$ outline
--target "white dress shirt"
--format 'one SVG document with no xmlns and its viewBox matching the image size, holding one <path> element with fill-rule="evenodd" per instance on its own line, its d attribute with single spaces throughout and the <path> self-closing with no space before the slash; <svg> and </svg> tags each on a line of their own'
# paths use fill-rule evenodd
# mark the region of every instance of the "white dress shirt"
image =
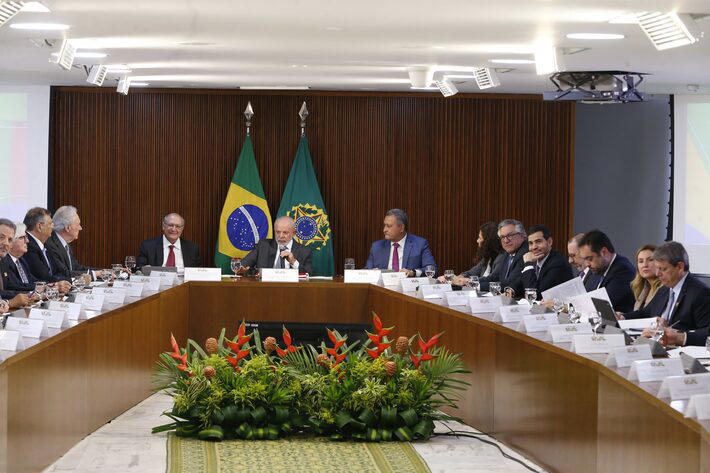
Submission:
<svg viewBox="0 0 710 473">
<path fill-rule="evenodd" d="M 281 246 L 285 246 L 290 253 L 293 244 L 293 240 L 290 240 L 287 244 L 283 245 L 277 242 L 277 250 L 275 258 L 272 264 L 272 267 L 276 267 L 277 262 L 280 254 L 282 250 L 280 248 Z M 297 259 L 294 262 L 292 266 L 288 260 L 284 257 L 284 269 L 299 269 L 299 263 Z"/>
<path fill-rule="evenodd" d="M 598 290 L 601 286 L 601 285 L 605 280 L 607 274 L 611 267 L 617 256 L 617 255 L 615 252 L 614 255 L 609 265 L 602 276 L 602 277 L 599 282 L 597 288 Z"/>
<path fill-rule="evenodd" d="M 184 263 L 182 254 L 181 249 L 181 242 L 178 238 L 173 245 L 173 249 L 175 257 L 175 267 L 179 269 L 184 269 Z M 164 258 L 163 261 L 162 266 L 165 267 L 169 255 L 171 242 L 164 236 L 163 237 Z"/>
</svg>

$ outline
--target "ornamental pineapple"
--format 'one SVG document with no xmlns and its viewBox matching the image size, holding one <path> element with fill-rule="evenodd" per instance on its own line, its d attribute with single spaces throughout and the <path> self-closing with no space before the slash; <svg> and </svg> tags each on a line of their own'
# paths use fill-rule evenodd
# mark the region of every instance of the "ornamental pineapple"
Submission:
<svg viewBox="0 0 710 473">
<path fill-rule="evenodd" d="M 327 354 L 322 353 L 317 356 L 317 363 L 321 366 L 328 368 L 330 365 L 330 360 Z"/>
<path fill-rule="evenodd" d="M 393 361 L 387 361 L 385 364 L 385 370 L 388 376 L 393 377 L 396 373 L 396 363 Z"/>
<path fill-rule="evenodd" d="M 276 349 L 277 343 L 275 338 L 270 336 L 266 338 L 263 342 L 263 346 L 267 354 L 270 354 Z"/>
<path fill-rule="evenodd" d="M 203 375 L 207 378 L 209 379 L 215 376 L 216 372 L 215 368 L 211 366 L 205 366 L 203 370 Z"/>
<path fill-rule="evenodd" d="M 205 343 L 205 349 L 208 354 L 214 354 L 218 352 L 218 341 L 214 338 L 208 338 Z"/>
<path fill-rule="evenodd" d="M 401 355 L 405 355 L 407 352 L 409 348 L 409 340 L 408 338 L 404 336 L 399 336 L 396 342 L 396 352 Z"/>
</svg>

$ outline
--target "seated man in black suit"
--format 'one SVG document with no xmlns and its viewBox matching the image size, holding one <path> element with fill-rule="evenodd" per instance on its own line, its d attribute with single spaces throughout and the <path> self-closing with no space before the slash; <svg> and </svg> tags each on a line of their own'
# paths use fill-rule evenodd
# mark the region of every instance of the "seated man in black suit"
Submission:
<svg viewBox="0 0 710 473">
<path fill-rule="evenodd" d="M 10 288 L 10 277 L 5 258 L 14 240 L 16 225 L 8 219 L 0 218 L 0 313 L 13 309 L 25 306 L 30 303 L 30 298 L 25 294 L 19 292 Z"/>
<path fill-rule="evenodd" d="M 22 258 L 33 275 L 37 280 L 47 282 L 70 281 L 71 277 L 62 273 L 59 265 L 53 252 L 49 251 L 45 244 L 51 235 L 53 227 L 53 222 L 48 210 L 40 207 L 36 207 L 29 210 L 24 219 L 24 224 L 26 225 L 28 240 L 28 247 L 27 252 Z M 61 288 L 66 288 L 66 285 L 62 283 Z"/>
<path fill-rule="evenodd" d="M 512 292 L 511 297 L 520 297 L 524 295 L 523 284 L 521 278 L 521 272 L 524 266 L 523 255 L 528 252 L 527 234 L 522 223 L 513 219 L 508 219 L 501 221 L 498 225 L 498 236 L 501 242 L 504 252 L 498 256 L 494 262 L 492 272 L 488 275 L 490 276 L 479 278 L 481 290 L 488 291 L 490 286 L 490 282 L 500 282 L 501 288 L 504 292 L 508 287 Z"/>
<path fill-rule="evenodd" d="M 623 312 L 630 312 L 633 308 L 635 300 L 630 284 L 635 276 L 636 269 L 628 259 L 616 253 L 613 245 L 608 236 L 598 230 L 593 230 L 584 234 L 579 244 L 580 257 L 586 261 L 592 271 L 601 277 L 600 281 L 597 286 L 590 289 L 605 288 L 611 303 L 615 310 Z"/>
<path fill-rule="evenodd" d="M 552 240 L 549 229 L 542 225 L 535 225 L 528 230 L 528 243 L 529 251 L 523 255 L 524 266 L 522 270 L 521 277 L 524 288 L 537 288 L 537 300 L 542 299 L 542 292 L 570 280 L 573 276 L 571 267 L 560 253 L 552 249 Z"/>
<path fill-rule="evenodd" d="M 700 329 L 704 329 L 707 338 L 707 329 L 710 325 L 710 289 L 702 282 L 689 272 L 689 264 L 688 255 L 682 244 L 671 241 L 661 245 L 653 252 L 653 259 L 656 266 L 657 275 L 663 286 L 657 292 L 653 299 L 643 308 L 623 315 L 625 319 L 660 317 L 663 325 L 668 327 L 672 325 L 680 332 L 693 331 Z M 692 344 L 698 336 L 688 334 Z M 683 344 L 687 341 L 682 340 Z"/>
<path fill-rule="evenodd" d="M 143 241 L 140 246 L 139 254 L 136 260 L 136 266 L 141 267 L 147 265 L 161 267 L 174 267 L 181 269 L 188 267 L 200 267 L 199 248 L 193 242 L 181 238 L 186 221 L 177 213 L 170 213 L 163 218 L 162 224 L 163 236 Z"/>
<path fill-rule="evenodd" d="M 54 230 L 45 244 L 53 254 L 58 267 L 58 271 L 68 277 L 75 277 L 82 276 L 88 279 L 88 282 L 96 278 L 96 274 L 87 274 L 88 268 L 80 264 L 74 255 L 69 244 L 78 239 L 79 233 L 82 229 L 80 219 L 76 208 L 72 206 L 61 206 L 55 213 L 53 217 L 53 226 Z"/>
<path fill-rule="evenodd" d="M 26 234 L 25 225 L 21 223 L 17 225 L 14 241 L 11 243 L 7 254 L 3 259 L 7 270 L 8 280 L 6 283 L 6 288 L 17 291 L 29 292 L 34 290 L 37 279 L 33 276 L 25 262 L 21 260 L 28 248 L 27 243 L 29 238 Z"/>
<path fill-rule="evenodd" d="M 568 261 L 574 271 L 576 271 L 576 276 L 581 278 L 585 288 L 588 292 L 596 289 L 601 279 L 600 276 L 596 275 L 589 267 L 586 261 L 580 257 L 579 244 L 585 233 L 579 233 L 569 240 L 567 245 L 568 257 Z"/>
<path fill-rule="evenodd" d="M 242 272 L 249 271 L 253 273 L 257 268 L 293 268 L 298 269 L 300 273 L 308 273 L 312 275 L 311 250 L 293 239 L 295 232 L 295 222 L 291 217 L 283 216 L 276 219 L 274 223 L 275 239 L 261 239 L 257 244 L 242 260 Z"/>
</svg>

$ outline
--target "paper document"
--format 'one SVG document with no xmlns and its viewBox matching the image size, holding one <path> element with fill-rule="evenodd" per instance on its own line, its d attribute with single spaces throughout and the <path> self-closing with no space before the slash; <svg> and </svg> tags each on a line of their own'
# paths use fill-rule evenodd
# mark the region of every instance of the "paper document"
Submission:
<svg viewBox="0 0 710 473">
<path fill-rule="evenodd" d="M 575 310 L 586 316 L 591 312 L 595 311 L 596 309 L 591 298 L 603 299 L 607 301 L 611 304 L 609 297 L 605 288 L 600 288 L 584 294 L 574 296 L 569 299 L 569 303 L 573 304 Z"/>
<path fill-rule="evenodd" d="M 582 280 L 580 277 L 575 277 L 570 280 L 558 285 L 543 292 L 541 297 L 545 300 L 559 299 L 565 302 L 568 302 L 570 298 L 587 293 Z"/>
<path fill-rule="evenodd" d="M 625 330 L 632 329 L 642 330 L 650 327 L 655 322 L 655 318 L 644 318 L 640 319 L 619 320 L 618 322 L 620 328 Z"/>
<path fill-rule="evenodd" d="M 679 357 L 681 352 L 694 358 L 710 358 L 710 352 L 708 352 L 707 348 L 702 346 L 686 346 L 673 349 L 668 351 L 669 357 L 675 358 Z"/>
</svg>

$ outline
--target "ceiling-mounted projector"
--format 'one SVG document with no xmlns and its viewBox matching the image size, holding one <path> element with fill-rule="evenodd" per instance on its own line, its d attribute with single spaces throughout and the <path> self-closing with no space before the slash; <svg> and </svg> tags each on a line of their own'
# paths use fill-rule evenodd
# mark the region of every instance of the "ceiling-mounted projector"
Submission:
<svg viewBox="0 0 710 473">
<path fill-rule="evenodd" d="M 557 88 L 556 92 L 544 92 L 544 100 L 557 101 L 580 101 L 584 103 L 617 103 L 640 102 L 646 100 L 646 96 L 636 89 L 643 81 L 644 73 L 624 71 L 567 71 L 555 73 L 550 76 L 550 80 Z"/>
</svg>

